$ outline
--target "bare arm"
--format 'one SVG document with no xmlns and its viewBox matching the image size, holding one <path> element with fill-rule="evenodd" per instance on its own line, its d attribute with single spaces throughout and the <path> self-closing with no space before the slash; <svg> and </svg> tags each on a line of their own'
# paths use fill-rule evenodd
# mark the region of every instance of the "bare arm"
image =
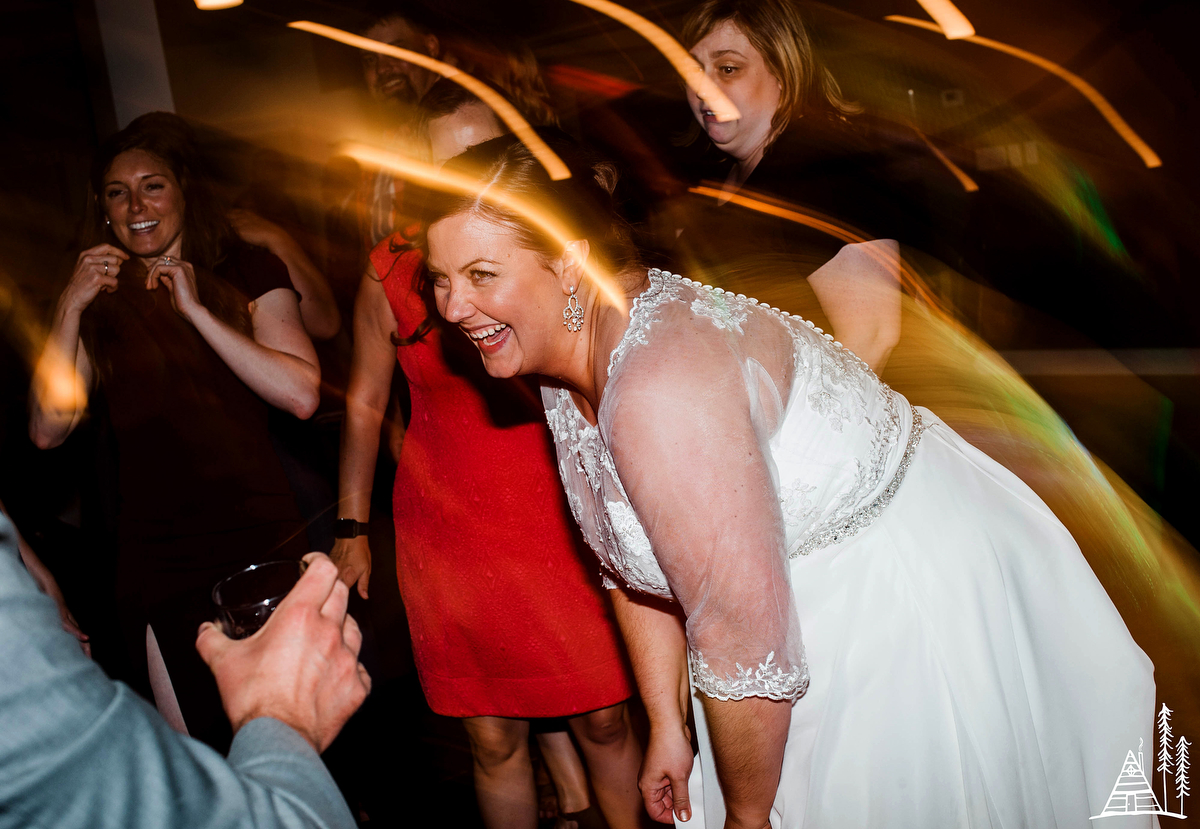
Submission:
<svg viewBox="0 0 1200 829">
<path fill-rule="evenodd" d="M 61 301 L 55 313 L 54 322 L 34 370 L 30 398 L 30 439 L 41 449 L 53 448 L 61 444 L 76 428 L 86 410 L 88 393 L 93 381 L 93 368 L 79 337 L 80 312 L 64 308 Z"/>
<path fill-rule="evenodd" d="M 727 827 L 765 827 L 770 816 L 781 769 L 790 716 L 790 703 L 766 704 L 800 697 L 807 686 L 807 671 L 786 550 L 786 536 L 766 438 L 756 423 L 741 356 L 732 348 L 738 335 L 713 325 L 682 303 L 662 309 L 662 326 L 646 346 L 630 354 L 605 390 L 609 408 L 601 410 L 600 427 L 626 492 L 674 597 L 685 615 L 688 658 L 695 688 L 708 698 L 703 703 L 727 810 Z"/>
<path fill-rule="evenodd" d="M 628 651 L 641 697 L 650 721 L 651 733 L 638 783 L 648 812 L 657 822 L 672 823 L 672 811 L 686 822 L 691 815 L 687 784 L 693 761 L 693 757 L 687 721 L 690 689 L 687 668 L 687 644 L 683 619 L 678 607 L 659 600 L 633 595 L 622 589 L 609 590 L 617 620 Z"/>
<path fill-rule="evenodd" d="M 898 243 L 892 240 L 875 241 L 844 246 L 834 258 L 811 274 L 808 280 L 839 341 L 867 363 L 877 373 L 881 371 L 900 337 L 901 305 L 899 272 L 900 263 Z"/>
<path fill-rule="evenodd" d="M 356 298 L 354 318 L 354 344 L 346 400 L 346 409 L 339 463 L 339 502 L 338 517 L 367 522 L 369 515 L 373 480 L 382 424 L 387 406 L 395 363 L 395 348 L 389 336 L 397 331 L 397 324 L 381 282 L 372 266 L 368 266 Z M 337 539 L 330 557 L 340 568 L 342 579 L 351 586 L 357 581 L 360 594 L 367 599 L 371 562 L 367 538 L 361 535 L 353 539 Z"/>
<path fill-rule="evenodd" d="M 313 339 L 330 339 L 341 329 L 341 320 L 333 293 L 327 280 L 296 240 L 282 228 L 249 211 L 233 209 L 228 216 L 236 232 L 247 243 L 267 248 L 286 265 L 293 287 L 300 295 L 300 313 L 305 330 Z"/>
<path fill-rule="evenodd" d="M 194 325 L 197 331 L 239 378 L 253 391 L 270 404 L 305 420 L 315 412 L 319 401 L 320 371 L 315 351 L 302 325 L 297 301 L 292 291 L 281 288 L 270 291 L 251 303 L 252 337 L 246 336 L 215 316 L 197 298 L 194 273 L 191 264 L 180 261 L 165 264 L 160 261 L 154 264 L 148 275 L 147 286 L 155 289 L 160 281 L 170 292 L 174 309 Z"/>
<path fill-rule="evenodd" d="M 703 704 L 726 809 L 726 829 L 769 829 L 769 814 L 780 780 L 784 750 L 790 722 L 791 702 L 752 697 L 740 700 L 724 701 L 704 696 Z"/>
<path fill-rule="evenodd" d="M 93 383 L 93 366 L 79 338 L 81 315 L 101 291 L 111 292 L 117 289 L 117 274 L 121 265 L 128 259 L 128 254 L 110 245 L 101 245 L 81 252 L 71 279 L 57 303 L 52 325 L 35 367 L 31 386 L 29 431 L 31 439 L 39 448 L 46 449 L 60 445 L 77 426 L 86 410 L 87 394 Z"/>
</svg>

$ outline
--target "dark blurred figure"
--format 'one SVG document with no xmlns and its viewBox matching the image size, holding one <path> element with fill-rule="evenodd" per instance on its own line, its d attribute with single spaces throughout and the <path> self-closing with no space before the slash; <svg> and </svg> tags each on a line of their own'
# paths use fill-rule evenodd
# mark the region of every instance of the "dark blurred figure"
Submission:
<svg viewBox="0 0 1200 829">
<path fill-rule="evenodd" d="M 329 280 L 314 263 L 312 252 L 320 241 L 307 230 L 287 189 L 295 173 L 282 154 L 254 147 L 246 154 L 249 179 L 241 187 L 229 216 L 232 227 L 243 242 L 265 248 L 284 262 L 299 299 L 302 322 L 316 349 L 321 372 L 321 396 L 315 416 L 303 421 L 276 410 L 270 413 L 270 434 L 304 519 L 309 549 L 329 553 L 333 543 L 333 523 L 336 516 L 335 493 L 338 434 L 344 411 L 344 397 L 350 350 L 349 325 Z"/>
<path fill-rule="evenodd" d="M 709 103 L 689 93 L 689 104 L 711 145 L 692 171 L 693 182 L 708 184 L 715 196 L 681 198 L 668 230 L 683 230 L 673 251 L 683 265 L 739 278 L 773 271 L 805 276 L 833 255 L 848 238 L 893 239 L 901 244 L 903 259 L 919 275 L 951 269 L 1076 323 L 1080 315 L 1074 299 L 1083 283 L 1101 282 L 1120 303 L 1143 301 L 1127 258 L 1113 257 L 1088 240 L 1072 218 L 1031 188 L 1000 174 L 972 171 L 978 186 L 974 191 L 959 180 L 912 124 L 867 111 L 845 98 L 791 0 L 706 0 L 688 13 L 681 38 L 710 78 L 736 103 L 742 118 L 718 123 Z M 799 222 L 735 204 L 739 195 L 805 214 L 811 221 Z M 819 318 L 834 308 L 803 309 Z"/>
<path fill-rule="evenodd" d="M 356 286 L 366 262 L 366 253 L 400 224 L 410 221 L 415 211 L 406 208 L 405 183 L 385 170 L 364 170 L 355 160 L 339 156 L 328 163 L 322 183 L 327 212 L 325 219 L 327 273 L 336 285 Z M 439 77 L 422 67 L 374 52 L 361 51 L 364 80 L 380 126 L 379 144 L 392 149 L 410 148 L 417 102 Z M 398 3 L 381 3 L 376 5 L 371 21 L 359 32 L 362 36 L 453 64 L 457 59 L 446 52 L 439 37 L 425 21 L 414 18 L 412 10 Z"/>
<path fill-rule="evenodd" d="M 693 115 L 712 143 L 711 161 L 698 172 L 720 196 L 685 199 L 675 229 L 680 231 L 674 252 L 681 268 L 724 284 L 756 274 L 792 274 L 796 283 L 839 255 L 849 238 L 881 240 L 865 251 L 877 265 L 868 272 L 841 266 L 823 270 L 808 281 L 815 300 L 793 309 L 828 323 L 840 340 L 878 370 L 899 337 L 900 308 L 893 288 L 900 275 L 897 242 L 912 239 L 912 212 L 887 189 L 896 178 L 878 167 L 890 160 L 872 150 L 862 129 L 850 121 L 861 109 L 844 98 L 835 79 L 819 58 L 796 8 L 787 0 L 707 0 L 688 13 L 682 39 L 706 74 L 737 107 L 740 118 L 719 122 L 710 103 L 689 90 L 688 99 Z M 741 193 L 802 206 L 813 215 L 860 232 L 838 235 L 729 202 Z M 773 300 L 765 286 L 737 288 Z M 860 251 L 847 251 L 845 256 L 861 263 Z"/>
<path fill-rule="evenodd" d="M 698 266 L 761 254 L 785 254 L 794 258 L 793 271 L 805 275 L 830 258 L 846 241 L 817 229 L 727 204 L 730 197 L 741 192 L 785 202 L 858 231 L 867 238 L 893 238 L 907 243 L 920 223 L 890 189 L 897 177 L 888 167 L 895 160 L 880 150 L 886 143 L 870 130 L 876 125 L 862 117 L 861 108 L 845 99 L 835 78 L 820 60 L 797 9 L 787 0 L 708 0 L 691 10 L 683 26 L 683 40 L 707 75 L 737 107 L 740 118 L 719 123 L 710 104 L 689 90 L 688 101 L 693 115 L 712 143 L 693 175 L 722 191 L 721 199 L 700 204 L 693 200 L 680 247 Z"/>
<path fill-rule="evenodd" d="M 211 589 L 217 581 L 253 563 L 304 555 L 307 545 L 292 491 L 270 441 L 267 422 L 271 405 L 298 417 L 310 417 L 318 402 L 319 368 L 285 264 L 266 250 L 240 243 L 212 193 L 189 127 L 175 115 L 151 112 L 105 142 L 97 154 L 90 183 L 88 242 L 56 307 L 52 328 L 36 367 L 31 390 L 30 436 L 41 449 L 61 444 L 85 416 L 92 390 L 102 387 L 116 447 L 117 522 L 119 545 L 117 592 L 125 641 L 131 660 L 149 680 L 159 710 L 175 726 L 223 751 L 231 735 L 212 677 L 194 649 L 195 629 L 213 616 Z"/>
</svg>

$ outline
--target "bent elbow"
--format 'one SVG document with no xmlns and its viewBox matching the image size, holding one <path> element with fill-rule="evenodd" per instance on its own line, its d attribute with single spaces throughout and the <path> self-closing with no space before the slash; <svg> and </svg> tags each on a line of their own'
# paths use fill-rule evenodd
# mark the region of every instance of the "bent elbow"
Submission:
<svg viewBox="0 0 1200 829">
<path fill-rule="evenodd" d="M 66 436 L 53 433 L 46 429 L 36 422 L 31 422 L 29 430 L 29 435 L 34 445 L 40 450 L 46 450 L 55 448 L 61 444 Z"/>
<path fill-rule="evenodd" d="M 307 385 L 296 397 L 292 402 L 291 413 L 299 419 L 306 420 L 314 415 L 319 405 L 320 399 L 320 386 L 319 381 L 315 381 L 311 385 Z"/>
<path fill-rule="evenodd" d="M 340 332 L 342 325 L 341 317 L 336 307 L 331 306 L 318 313 L 311 314 L 303 320 L 305 329 L 309 336 L 315 340 L 330 340 Z"/>
<path fill-rule="evenodd" d="M 315 413 L 319 404 L 319 393 L 306 394 L 294 401 L 291 412 L 296 417 L 301 420 L 306 420 L 311 418 Z"/>
</svg>

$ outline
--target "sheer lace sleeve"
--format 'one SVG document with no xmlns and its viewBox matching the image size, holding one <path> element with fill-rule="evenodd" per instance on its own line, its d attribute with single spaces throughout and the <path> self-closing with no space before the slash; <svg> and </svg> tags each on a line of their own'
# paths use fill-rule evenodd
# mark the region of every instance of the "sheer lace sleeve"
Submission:
<svg viewBox="0 0 1200 829">
<path fill-rule="evenodd" d="M 649 343 L 631 351 L 610 380 L 600 409 L 600 426 L 626 493 L 672 591 L 686 613 L 689 659 L 696 687 L 708 696 L 728 700 L 753 696 L 797 700 L 807 689 L 808 674 L 789 575 L 784 528 L 767 441 L 779 408 L 779 396 L 759 363 L 740 357 L 741 326 L 727 325 L 682 303 L 661 310 L 667 324 L 657 324 Z"/>
</svg>

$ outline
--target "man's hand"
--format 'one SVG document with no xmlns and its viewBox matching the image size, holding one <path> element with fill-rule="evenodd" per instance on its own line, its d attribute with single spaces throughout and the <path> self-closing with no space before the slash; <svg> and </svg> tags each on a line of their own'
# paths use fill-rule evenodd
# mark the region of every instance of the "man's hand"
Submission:
<svg viewBox="0 0 1200 829">
<path fill-rule="evenodd" d="M 647 812 L 656 822 L 673 823 L 673 814 L 686 823 L 691 817 L 688 781 L 694 760 L 689 732 L 685 724 L 678 730 L 652 727 L 649 741 L 639 777 L 639 785 Z"/>
<path fill-rule="evenodd" d="M 371 679 L 357 659 L 362 639 L 357 623 L 346 613 L 349 589 L 338 577 L 338 569 L 324 554 L 312 553 L 305 557 L 309 568 L 261 629 L 245 640 L 231 640 L 212 622 L 201 626 L 196 645 L 201 656 L 214 673 L 225 710 L 235 732 L 250 720 L 265 716 L 281 720 L 305 737 L 321 753 L 334 739 L 350 716 L 358 709 L 370 691 Z"/>
</svg>

